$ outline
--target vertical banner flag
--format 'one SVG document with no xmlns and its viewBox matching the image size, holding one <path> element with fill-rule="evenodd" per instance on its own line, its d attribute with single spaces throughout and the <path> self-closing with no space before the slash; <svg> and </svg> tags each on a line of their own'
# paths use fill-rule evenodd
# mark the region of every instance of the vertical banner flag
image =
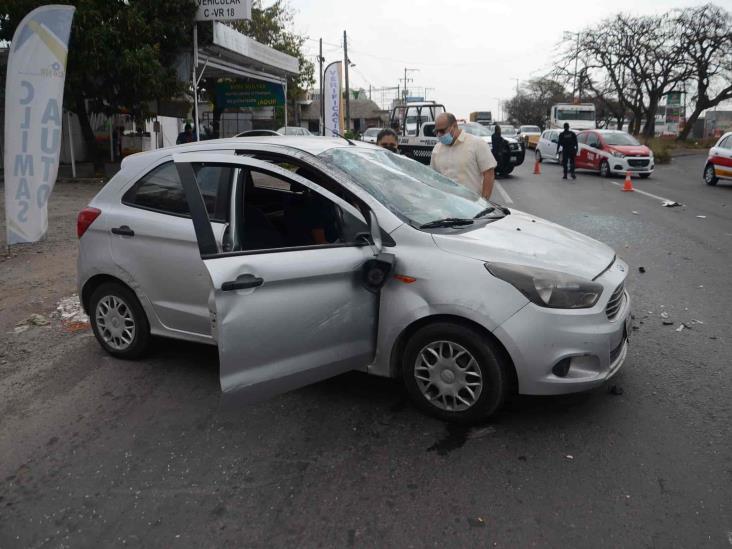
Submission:
<svg viewBox="0 0 732 549">
<path fill-rule="evenodd" d="M 343 117 L 341 105 L 342 99 L 341 72 L 342 62 L 338 61 L 328 65 L 324 72 L 323 83 L 324 116 L 325 136 L 336 136 L 342 132 L 343 124 Z"/>
<path fill-rule="evenodd" d="M 60 152 L 63 96 L 69 36 L 75 7 L 47 4 L 32 11 L 19 23 L 11 42 L 7 67 L 5 109 L 5 148 L 4 153 L 5 201 L 8 244 L 35 242 L 44 237 L 48 227 L 47 203 L 57 176 Z"/>
</svg>

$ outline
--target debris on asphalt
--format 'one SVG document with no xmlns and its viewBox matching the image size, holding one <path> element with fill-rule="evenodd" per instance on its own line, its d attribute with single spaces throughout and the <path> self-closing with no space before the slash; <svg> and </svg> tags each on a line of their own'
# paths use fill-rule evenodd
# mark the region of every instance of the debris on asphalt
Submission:
<svg viewBox="0 0 732 549">
<path fill-rule="evenodd" d="M 677 207 L 681 206 L 681 204 L 677 202 L 668 200 L 666 200 L 662 202 L 662 206 L 667 207 Z"/>
<path fill-rule="evenodd" d="M 685 323 L 681 323 L 675 331 L 680 332 L 686 328 L 686 329 L 690 329 L 690 326 L 686 325 Z"/>
<path fill-rule="evenodd" d="M 468 431 L 466 438 L 469 439 L 474 439 L 481 438 L 488 435 L 495 433 L 495 429 L 492 425 L 480 428 L 473 428 Z"/>
<path fill-rule="evenodd" d="M 74 322 L 88 322 L 89 318 L 84 312 L 78 296 L 75 293 L 70 296 L 62 299 L 58 303 L 56 309 L 59 317 L 63 320 Z"/>
<path fill-rule="evenodd" d="M 664 325 L 673 325 L 674 323 L 673 321 L 669 320 L 663 320 L 662 323 Z"/>
<path fill-rule="evenodd" d="M 702 324 L 703 326 L 704 322 L 703 321 L 696 319 L 691 319 L 691 323 L 694 324 Z"/>
<path fill-rule="evenodd" d="M 564 457 L 568 460 L 573 460 L 574 458 L 574 456 L 572 455 L 567 455 Z"/>
<path fill-rule="evenodd" d="M 471 527 L 485 527 L 485 522 L 483 518 L 481 517 L 468 517 L 468 522 Z"/>
<path fill-rule="evenodd" d="M 663 319 L 668 319 L 669 317 L 669 316 L 667 312 L 664 311 L 660 313 L 660 317 Z"/>
<path fill-rule="evenodd" d="M 645 273 L 646 271 L 645 267 L 641 266 L 638 269 L 640 273 Z"/>
<path fill-rule="evenodd" d="M 639 212 L 635 211 L 632 211 L 632 214 L 637 215 L 639 215 Z"/>
<path fill-rule="evenodd" d="M 706 219 L 706 216 L 702 215 L 698 215 L 695 217 L 702 219 Z"/>
<path fill-rule="evenodd" d="M 704 288 L 704 286 L 703 285 L 699 285 L 698 288 Z"/>
<path fill-rule="evenodd" d="M 50 322 L 46 316 L 39 314 L 31 314 L 28 318 L 21 321 L 17 323 L 14 329 L 14 333 L 22 333 L 28 330 L 32 326 L 47 326 Z"/>
<path fill-rule="evenodd" d="M 613 385 L 609 390 L 610 394 L 617 395 L 617 396 L 622 395 L 624 391 L 623 388 L 617 385 Z"/>
</svg>

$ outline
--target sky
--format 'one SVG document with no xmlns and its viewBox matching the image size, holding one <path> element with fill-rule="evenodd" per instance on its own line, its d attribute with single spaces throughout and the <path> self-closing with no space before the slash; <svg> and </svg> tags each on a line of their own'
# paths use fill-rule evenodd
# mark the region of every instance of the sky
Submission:
<svg viewBox="0 0 732 549">
<path fill-rule="evenodd" d="M 349 57 L 355 65 L 350 72 L 351 87 L 396 87 L 404 77 L 404 68 L 419 69 L 408 74 L 410 86 L 433 88 L 427 92 L 427 97 L 443 104 L 459 117 L 467 117 L 471 111 L 491 110 L 495 119 L 499 114 L 499 103 L 515 95 L 517 78 L 521 83 L 549 72 L 564 31 L 579 31 L 619 12 L 641 15 L 666 12 L 672 9 L 705 4 L 705 0 L 614 0 L 610 3 L 591 0 L 460 0 L 419 0 L 288 0 L 294 11 L 294 30 L 311 38 L 306 42 L 305 51 L 314 63 L 317 57 L 319 37 L 323 39 L 326 63 L 344 58 L 341 46 L 344 29 L 348 34 Z M 718 5 L 724 6 L 731 0 L 717 0 Z"/>
</svg>

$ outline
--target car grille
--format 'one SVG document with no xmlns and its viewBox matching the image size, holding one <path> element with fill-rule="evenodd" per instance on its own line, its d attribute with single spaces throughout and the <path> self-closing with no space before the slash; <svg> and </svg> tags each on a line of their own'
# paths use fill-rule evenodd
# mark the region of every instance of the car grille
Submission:
<svg viewBox="0 0 732 549">
<path fill-rule="evenodd" d="M 648 159 L 628 159 L 628 162 L 629 166 L 634 167 L 645 167 L 649 165 L 650 160 Z"/>
<path fill-rule="evenodd" d="M 519 144 L 517 143 L 510 143 L 510 150 L 515 151 L 520 151 L 521 148 Z"/>
<path fill-rule="evenodd" d="M 624 285 L 622 282 L 616 289 L 611 296 L 606 307 L 606 314 L 608 319 L 613 320 L 615 319 L 623 303 L 625 293 L 624 290 Z"/>
</svg>

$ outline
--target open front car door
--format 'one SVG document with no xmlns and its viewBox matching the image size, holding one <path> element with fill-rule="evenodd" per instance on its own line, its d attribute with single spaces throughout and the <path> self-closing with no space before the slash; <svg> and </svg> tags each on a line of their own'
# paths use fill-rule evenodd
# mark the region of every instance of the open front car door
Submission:
<svg viewBox="0 0 732 549">
<path fill-rule="evenodd" d="M 354 369 L 364 369 L 374 357 L 380 287 L 391 267 L 380 252 L 380 240 L 371 238 L 375 217 L 316 184 L 312 173 L 307 178 L 269 163 L 246 157 L 204 152 L 174 155 L 174 160 L 188 200 L 202 259 L 210 276 L 211 290 L 209 302 L 213 334 L 219 349 L 221 386 L 224 393 L 250 400 L 258 400 Z M 216 242 L 196 179 L 196 172 L 201 165 L 222 165 L 234 168 L 231 186 L 228 224 L 222 245 Z"/>
</svg>

